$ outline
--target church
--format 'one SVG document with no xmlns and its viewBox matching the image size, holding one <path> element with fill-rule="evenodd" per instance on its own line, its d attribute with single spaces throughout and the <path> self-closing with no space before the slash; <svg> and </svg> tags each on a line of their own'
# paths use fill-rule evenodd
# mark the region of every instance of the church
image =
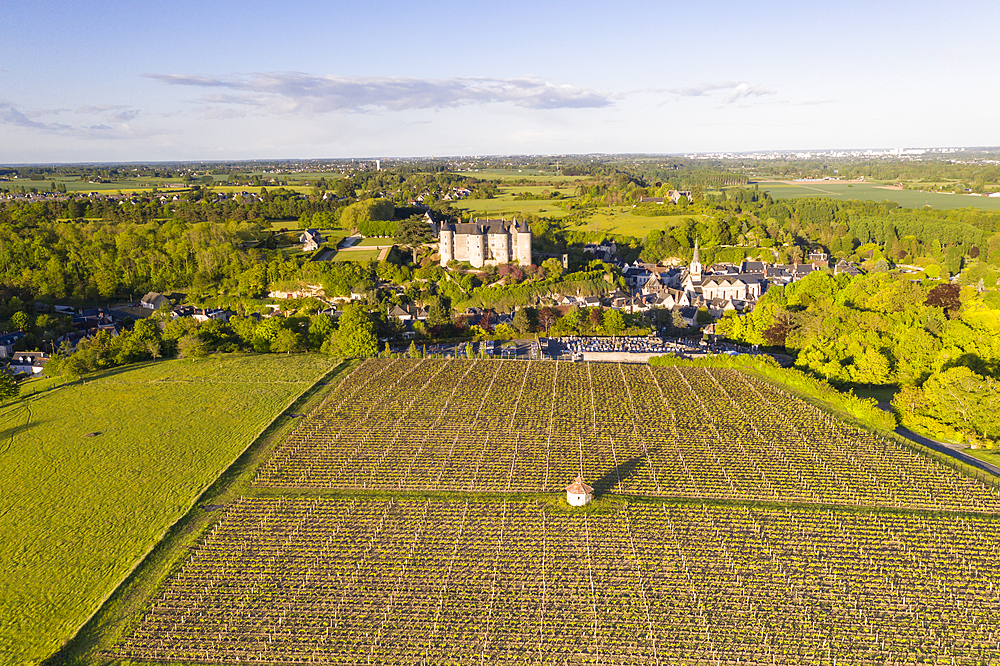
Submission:
<svg viewBox="0 0 1000 666">
<path fill-rule="evenodd" d="M 527 223 L 523 221 L 498 219 L 477 219 L 470 217 L 470 222 L 454 224 L 450 222 L 444 222 L 441 226 L 439 237 L 440 266 L 446 266 L 452 261 L 468 261 L 473 267 L 480 268 L 484 266 L 517 262 L 523 265 L 531 265 L 532 235 Z"/>
</svg>

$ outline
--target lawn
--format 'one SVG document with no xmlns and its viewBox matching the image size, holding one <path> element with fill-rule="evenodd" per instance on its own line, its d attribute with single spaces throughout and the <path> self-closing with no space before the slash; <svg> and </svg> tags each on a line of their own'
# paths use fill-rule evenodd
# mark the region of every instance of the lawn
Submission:
<svg viewBox="0 0 1000 666">
<path fill-rule="evenodd" d="M 917 208 L 928 206 L 937 209 L 953 209 L 970 207 L 995 210 L 1000 208 L 1000 198 L 924 192 L 909 190 L 888 189 L 884 186 L 872 183 L 825 181 L 813 182 L 759 182 L 759 188 L 776 198 L 826 197 L 854 200 L 891 201 L 899 203 L 902 207 Z"/>
<path fill-rule="evenodd" d="M 332 258 L 332 261 L 368 261 L 377 259 L 381 250 L 373 248 L 371 249 L 349 250 L 344 250 L 338 251 L 336 255 Z"/>
<path fill-rule="evenodd" d="M 0 485 L 4 490 L 4 505 L 0 520 L 0 572 L 0 663 L 37 663 L 54 652 L 77 630 L 160 539 L 168 527 L 189 511 L 196 499 L 281 411 L 332 367 L 330 359 L 316 355 L 214 355 L 202 360 L 170 360 L 117 370 L 0 406 Z"/>
</svg>

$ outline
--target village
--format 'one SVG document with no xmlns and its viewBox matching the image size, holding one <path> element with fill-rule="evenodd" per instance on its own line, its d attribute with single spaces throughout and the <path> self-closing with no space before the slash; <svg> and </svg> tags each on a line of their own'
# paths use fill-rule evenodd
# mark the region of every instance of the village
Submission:
<svg viewBox="0 0 1000 666">
<path fill-rule="evenodd" d="M 747 350 L 715 341 L 712 323 L 728 313 L 748 314 L 769 287 L 786 285 L 821 270 L 857 275 L 859 268 L 842 260 L 831 268 L 824 252 L 809 253 L 807 264 L 775 264 L 759 261 L 702 265 L 697 240 L 690 264 L 623 263 L 614 240 L 587 244 L 582 251 L 620 277 L 618 288 L 601 295 L 553 293 L 537 299 L 534 307 L 547 308 L 553 317 L 563 317 L 575 309 L 623 312 L 652 324 L 652 336 L 628 336 L 562 341 L 554 337 L 550 346 L 529 346 L 528 330 L 514 328 L 517 309 L 474 307 L 452 312 L 452 316 L 490 336 L 505 330 L 525 342 L 520 345 L 476 344 L 476 354 L 545 359 L 552 358 L 643 361 L 652 355 L 667 353 L 686 355 L 708 351 L 734 353 Z M 201 307 L 189 301 L 185 293 L 148 292 L 137 301 L 98 308 L 74 308 L 66 305 L 37 303 L 35 310 L 62 317 L 63 325 L 57 336 L 51 336 L 47 349 L 24 349 L 24 331 L 4 332 L 0 337 L 0 358 L 7 362 L 7 372 L 17 375 L 38 375 L 56 349 L 67 352 L 76 348 L 78 342 L 102 332 L 115 337 L 141 319 L 159 313 L 161 322 L 189 318 L 195 322 L 227 322 L 236 315 L 260 320 L 289 314 L 288 303 L 307 300 L 315 304 L 310 314 L 326 314 L 337 320 L 349 302 L 370 303 L 370 296 L 359 289 L 343 296 L 328 296 L 319 284 L 301 284 L 293 289 L 270 289 L 261 312 L 238 313 L 227 307 Z M 469 222 L 439 223 L 429 214 L 425 218 L 439 241 L 435 245 L 440 266 L 449 271 L 474 270 L 502 264 L 523 265 L 544 258 L 532 254 L 532 231 L 523 220 L 469 218 Z M 380 337 L 380 343 L 394 348 L 418 340 L 434 349 L 435 339 L 428 336 L 429 309 L 424 303 L 383 301 L 385 317 L 395 322 L 392 333 Z M 327 247 L 320 231 L 307 228 L 298 238 L 304 252 L 319 256 Z M 401 294 L 406 286 L 381 279 L 375 288 L 385 293 Z M 654 314 L 669 313 L 674 330 L 657 329 Z M 452 349 L 444 345 L 437 348 L 443 353 L 459 353 L 451 340 Z M 535 335 L 546 335 L 549 326 L 540 326 Z M 679 335 L 677 326 L 688 329 Z"/>
</svg>

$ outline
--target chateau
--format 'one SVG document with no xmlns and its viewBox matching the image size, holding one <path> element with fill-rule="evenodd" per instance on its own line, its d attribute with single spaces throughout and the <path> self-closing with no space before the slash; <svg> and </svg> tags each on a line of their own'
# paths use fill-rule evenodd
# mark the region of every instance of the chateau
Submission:
<svg viewBox="0 0 1000 666">
<path fill-rule="evenodd" d="M 531 264 L 532 252 L 531 248 L 532 238 L 530 229 L 524 221 L 496 219 L 478 219 L 470 218 L 470 222 L 454 224 L 447 222 L 442 224 L 439 237 L 440 266 L 447 266 L 450 261 L 467 261 L 474 267 L 478 268 L 489 265 L 517 262 L 523 265 Z"/>
</svg>

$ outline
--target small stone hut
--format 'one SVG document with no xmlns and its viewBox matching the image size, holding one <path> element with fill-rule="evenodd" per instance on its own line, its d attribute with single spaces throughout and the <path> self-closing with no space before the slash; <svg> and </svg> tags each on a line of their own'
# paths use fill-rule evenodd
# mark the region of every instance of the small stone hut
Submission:
<svg viewBox="0 0 1000 666">
<path fill-rule="evenodd" d="M 593 499 L 593 488 L 585 483 L 582 476 L 577 476 L 571 484 L 566 488 L 567 498 L 567 502 L 572 506 L 584 506 L 590 503 Z"/>
</svg>

